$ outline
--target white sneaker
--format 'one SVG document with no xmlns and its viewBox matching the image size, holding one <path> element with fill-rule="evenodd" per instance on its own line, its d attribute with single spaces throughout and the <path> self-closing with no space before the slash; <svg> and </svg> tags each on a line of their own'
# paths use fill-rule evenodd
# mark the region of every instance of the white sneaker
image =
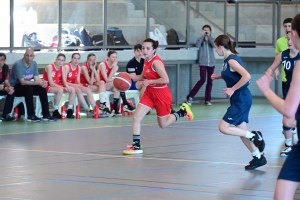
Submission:
<svg viewBox="0 0 300 200">
<path fill-rule="evenodd" d="M 289 146 L 285 145 L 285 148 L 281 151 L 280 156 L 284 157 L 288 156 L 289 152 L 292 150 L 292 146 Z"/>
<path fill-rule="evenodd" d="M 204 103 L 208 106 L 211 106 L 213 104 L 211 102 L 207 101 Z"/>
<path fill-rule="evenodd" d="M 126 112 L 134 112 L 135 110 L 135 108 L 133 106 L 129 105 L 124 105 L 123 110 Z"/>
</svg>

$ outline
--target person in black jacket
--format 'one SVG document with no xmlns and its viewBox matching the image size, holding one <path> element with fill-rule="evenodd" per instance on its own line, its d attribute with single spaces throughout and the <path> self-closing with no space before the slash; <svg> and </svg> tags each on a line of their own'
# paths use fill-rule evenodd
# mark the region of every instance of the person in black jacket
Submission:
<svg viewBox="0 0 300 200">
<path fill-rule="evenodd" d="M 1 121 L 15 121 L 15 118 L 10 115 L 10 114 L 12 110 L 14 99 L 14 88 L 10 86 L 9 81 L 8 83 L 9 73 L 9 69 L 8 65 L 5 64 L 6 60 L 6 56 L 4 53 L 0 53 L 0 96 L 2 96 L 6 95 L 6 97 L 3 112 L 0 118 Z"/>
<path fill-rule="evenodd" d="M 144 62 L 144 58 L 142 58 L 142 45 L 140 44 L 138 44 L 134 46 L 134 54 L 135 56 L 127 63 L 126 70 L 127 73 L 138 75 L 141 75 L 143 71 Z M 133 80 L 132 83 L 130 90 L 139 90 L 141 91 L 141 95 L 142 97 L 144 90 L 145 92 L 145 86 L 143 86 L 142 81 L 134 82 Z"/>
</svg>

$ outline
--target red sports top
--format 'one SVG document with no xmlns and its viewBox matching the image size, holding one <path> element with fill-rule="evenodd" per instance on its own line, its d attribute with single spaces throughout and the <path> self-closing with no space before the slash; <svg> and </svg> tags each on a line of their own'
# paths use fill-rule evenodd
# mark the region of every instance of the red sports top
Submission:
<svg viewBox="0 0 300 200">
<path fill-rule="evenodd" d="M 81 70 L 80 79 L 80 83 L 84 85 L 85 84 L 89 84 L 86 79 L 83 73 L 83 70 Z M 84 64 L 80 67 L 83 68 L 87 69 L 89 77 L 91 77 L 91 69 L 89 68 L 87 63 Z"/>
<path fill-rule="evenodd" d="M 67 79 L 66 81 L 70 83 L 77 84 L 78 84 L 77 79 L 77 78 L 79 71 L 79 66 L 77 65 L 75 69 L 72 69 L 72 67 L 71 63 L 68 63 L 67 66 L 69 67 L 69 71 L 67 75 Z"/>
<path fill-rule="evenodd" d="M 114 67 L 110 68 L 109 66 L 107 62 L 107 61 L 102 62 L 105 64 L 106 69 L 105 69 L 107 76 L 107 78 L 110 74 L 113 68 Z M 100 81 L 101 80 L 105 81 L 102 75 L 101 70 L 99 73 L 100 77 Z"/>
<path fill-rule="evenodd" d="M 164 63 L 161 58 L 157 55 L 154 55 L 148 62 L 145 58 L 144 63 L 143 74 L 146 79 L 151 80 L 159 79 L 160 77 L 154 69 L 153 67 L 153 63 L 156 62 L 161 62 L 165 68 L 165 66 Z M 163 88 L 167 86 L 167 84 L 151 84 L 150 87 L 159 88 Z"/>
<path fill-rule="evenodd" d="M 62 85 L 62 66 L 60 66 L 58 70 L 56 68 L 54 63 L 51 64 L 52 68 L 52 78 L 53 82 L 59 85 Z M 50 87 L 48 77 L 48 72 L 47 74 L 46 67 L 43 74 L 43 79 L 46 81 L 48 81 L 48 84 Z"/>
</svg>

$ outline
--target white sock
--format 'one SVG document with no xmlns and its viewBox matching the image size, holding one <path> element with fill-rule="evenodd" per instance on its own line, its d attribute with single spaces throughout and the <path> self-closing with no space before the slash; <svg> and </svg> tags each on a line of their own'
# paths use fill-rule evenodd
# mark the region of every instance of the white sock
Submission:
<svg viewBox="0 0 300 200">
<path fill-rule="evenodd" d="M 54 110 L 58 110 L 58 105 L 54 105 Z"/>
<path fill-rule="evenodd" d="M 253 157 L 257 157 L 259 160 L 261 158 L 261 154 L 258 149 L 257 150 L 251 153 L 251 154 Z"/>
<path fill-rule="evenodd" d="M 285 139 L 285 143 L 287 146 L 291 146 L 292 144 L 292 138 L 287 138 L 289 139 Z"/>
<path fill-rule="evenodd" d="M 100 92 L 99 96 L 100 98 L 100 102 L 102 103 L 106 102 L 106 93 L 104 92 Z"/>
<path fill-rule="evenodd" d="M 245 136 L 245 138 L 251 138 L 256 135 L 251 132 L 249 131 L 248 130 Z"/>
<path fill-rule="evenodd" d="M 72 109 L 73 107 L 74 106 L 69 104 L 68 107 L 68 109 Z"/>
</svg>

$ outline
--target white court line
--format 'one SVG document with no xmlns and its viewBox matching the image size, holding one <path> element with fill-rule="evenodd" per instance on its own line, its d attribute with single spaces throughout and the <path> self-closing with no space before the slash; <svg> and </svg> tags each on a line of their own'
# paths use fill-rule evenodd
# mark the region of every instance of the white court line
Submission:
<svg viewBox="0 0 300 200">
<path fill-rule="evenodd" d="M 42 131 L 40 130 L 28 132 L 8 133 L 6 133 L 0 134 L 0 136 L 11 135 L 22 134 L 39 133 L 59 132 L 64 131 L 81 130 L 97 129 L 110 128 L 116 128 L 132 126 L 133 125 L 129 124 L 127 125 L 110 125 L 104 126 L 106 125 L 101 125 L 101 127 L 88 127 L 72 129 L 63 129 L 47 131 Z M 176 124 L 184 123 L 197 122 L 213 121 L 217 120 L 219 121 L 222 119 L 220 118 L 216 118 L 218 119 L 211 118 L 213 119 L 202 119 L 190 121 L 184 121 L 176 122 Z M 259 116 L 249 117 L 249 119 L 258 118 L 269 117 L 273 117 L 280 116 L 282 115 L 267 115 L 265 116 Z M 142 126 L 146 126 L 157 125 L 157 122 L 154 123 L 142 124 Z"/>
<path fill-rule="evenodd" d="M 148 160 L 167 161 L 180 162 L 195 163 L 199 163 L 214 164 L 218 165 L 221 164 L 230 165 L 234 165 L 245 166 L 245 163 L 229 162 L 221 162 L 213 161 L 197 160 L 179 159 L 165 158 L 145 157 L 135 156 L 117 155 L 101 154 L 89 153 L 69 152 L 50 151 L 38 150 L 17 149 L 4 148 L 0 148 L 0 150 L 5 150 L 23 152 L 29 152 L 48 153 L 54 153 L 58 154 L 75 155 L 91 156 L 102 157 L 120 158 L 131 159 L 141 159 Z M 283 166 L 269 165 L 264 165 L 264 166 L 272 168 L 280 168 Z"/>
</svg>

